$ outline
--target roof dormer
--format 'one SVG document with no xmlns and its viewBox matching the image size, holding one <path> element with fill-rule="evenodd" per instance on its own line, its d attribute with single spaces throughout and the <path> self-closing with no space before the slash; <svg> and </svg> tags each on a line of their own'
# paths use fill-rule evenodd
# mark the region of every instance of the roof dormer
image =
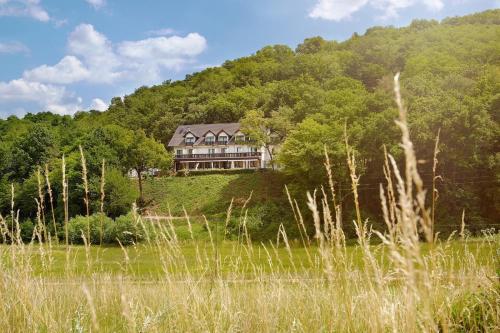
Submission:
<svg viewBox="0 0 500 333">
<path fill-rule="evenodd" d="M 223 143 L 227 143 L 229 140 L 229 135 L 223 130 L 222 130 L 218 132 L 217 137 L 218 142 Z"/>
<path fill-rule="evenodd" d="M 196 137 L 193 133 L 189 131 L 189 128 L 184 135 L 184 140 L 187 145 L 193 145 L 196 141 L 197 138 Z"/>
<path fill-rule="evenodd" d="M 204 135 L 204 140 L 206 144 L 213 144 L 215 143 L 216 135 L 211 131 L 207 131 Z"/>
</svg>

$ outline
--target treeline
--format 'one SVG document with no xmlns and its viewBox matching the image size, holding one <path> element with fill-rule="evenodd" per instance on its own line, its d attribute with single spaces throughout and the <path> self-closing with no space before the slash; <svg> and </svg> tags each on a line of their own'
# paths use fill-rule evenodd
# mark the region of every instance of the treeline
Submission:
<svg viewBox="0 0 500 333">
<path fill-rule="evenodd" d="M 359 159 L 360 192 L 365 217 L 377 222 L 379 214 L 378 185 L 382 180 L 383 148 L 400 159 L 399 136 L 395 123 L 396 113 L 392 91 L 393 73 L 401 72 L 404 98 L 409 110 L 411 134 L 421 162 L 420 169 L 427 185 L 432 181 L 432 161 L 436 136 L 440 130 L 437 224 L 444 226 L 459 223 L 463 209 L 468 225 L 480 227 L 495 223 L 500 213 L 499 199 L 500 156 L 499 152 L 500 82 L 500 9 L 438 21 L 415 20 L 407 27 L 374 27 L 343 42 L 327 41 L 319 37 L 308 38 L 294 50 L 284 45 L 267 46 L 250 56 L 226 62 L 221 66 L 190 75 L 181 81 L 167 81 L 157 86 L 140 88 L 125 98 L 114 97 L 107 112 L 79 112 L 73 117 L 56 115 L 49 113 L 29 114 L 21 120 L 13 116 L 0 121 L 0 209 L 3 215 L 10 213 L 10 183 L 16 184 L 16 206 L 26 216 L 33 216 L 35 190 L 37 166 L 48 164 L 56 187 L 61 155 L 66 154 L 70 172 L 71 215 L 82 214 L 82 188 L 79 146 L 83 146 L 93 179 L 90 183 L 97 185 L 102 159 L 106 159 L 109 170 L 124 187 L 112 199 L 127 201 L 139 195 L 125 188 L 124 173 L 136 164 L 130 162 L 134 152 L 126 138 L 141 133 L 145 139 L 166 144 L 179 124 L 241 121 L 247 130 L 265 146 L 278 140 L 282 149 L 272 152 L 276 162 L 290 178 L 292 191 L 299 196 L 325 182 L 324 147 L 332 160 L 334 178 L 341 193 L 346 217 L 350 221 L 352 199 L 345 161 L 344 127 Z M 108 196 L 107 209 L 111 214 L 112 196 Z M 92 188 L 91 192 L 97 199 L 99 191 Z"/>
</svg>

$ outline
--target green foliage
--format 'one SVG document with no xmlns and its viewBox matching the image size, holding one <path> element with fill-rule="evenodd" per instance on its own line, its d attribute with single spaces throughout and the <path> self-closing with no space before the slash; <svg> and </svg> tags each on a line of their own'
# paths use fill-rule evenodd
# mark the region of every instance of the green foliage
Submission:
<svg viewBox="0 0 500 333">
<path fill-rule="evenodd" d="M 88 238 L 86 243 L 99 244 L 102 236 L 102 238 L 105 242 L 109 242 L 112 239 L 107 231 L 107 230 L 111 229 L 114 221 L 110 218 L 100 213 L 88 216 L 77 216 L 69 220 L 68 227 L 69 242 L 73 244 L 84 244 L 84 237 L 87 238 L 87 235 L 90 235 L 90 241 Z"/>
<path fill-rule="evenodd" d="M 498 315 L 500 315 L 498 307 L 498 293 L 500 290 L 497 286 L 496 292 L 487 293 L 482 291 L 466 293 L 457 299 L 455 301 L 451 306 L 449 327 L 453 330 L 459 332 L 483 332 L 494 331 L 498 323 Z"/>
<path fill-rule="evenodd" d="M 147 230 L 146 231 L 143 224 L 139 224 L 136 217 L 131 213 L 126 214 L 128 215 L 123 215 L 117 218 L 113 223 L 108 225 L 108 228 L 106 228 L 105 237 L 106 242 L 111 243 L 118 243 L 118 241 L 123 245 L 130 245 L 136 243 L 145 239 Z M 149 232 L 150 238 L 155 234 Z"/>
<path fill-rule="evenodd" d="M 11 150 L 9 155 L 10 159 L 10 164 L 5 172 L 10 175 L 10 179 L 20 180 L 24 179 L 30 175 L 34 171 L 37 166 L 42 165 L 48 161 L 51 155 L 54 143 L 54 139 L 51 132 L 45 127 L 38 125 L 34 125 L 29 132 L 25 134 L 13 142 Z"/>
<path fill-rule="evenodd" d="M 245 227 L 252 240 L 257 241 L 263 241 L 276 238 L 281 224 L 286 229 L 287 235 L 290 239 L 298 239 L 300 236 L 295 224 L 292 223 L 293 219 L 289 208 L 276 202 L 269 201 L 257 205 L 253 205 L 246 213 L 245 215 L 237 216 L 232 216 L 229 222 L 228 228 L 228 232 L 236 239 L 238 236 L 243 237 Z"/>
<path fill-rule="evenodd" d="M 441 129 L 441 139 L 438 172 L 442 177 L 439 181 L 438 224 L 459 223 L 462 209 L 466 207 L 466 223 L 477 226 L 495 222 L 500 208 L 498 204 L 499 188 L 500 86 L 500 9 L 437 21 L 415 20 L 407 27 L 374 27 L 343 42 L 327 41 L 320 37 L 308 38 L 294 50 L 284 45 L 267 46 L 249 56 L 225 62 L 222 66 L 189 75 L 183 80 L 138 89 L 124 98 L 114 97 L 107 112 L 79 112 L 73 117 L 48 113 L 28 114 L 22 119 L 12 116 L 0 123 L 0 212 L 5 215 L 10 213 L 10 184 L 14 183 L 21 219 L 36 216 L 37 181 L 34 175 L 39 165 L 49 164 L 56 214 L 60 222 L 62 213 L 60 159 L 65 153 L 70 194 L 69 203 L 70 215 L 84 214 L 82 172 L 78 147 L 82 146 L 86 155 L 93 213 L 99 211 L 99 179 L 103 158 L 109 168 L 123 174 L 133 168 L 142 174 L 149 168 L 168 169 L 172 156 L 164 149 L 177 125 L 184 124 L 241 121 L 244 128 L 257 143 L 265 147 L 290 180 L 295 195 L 301 195 L 324 182 L 324 146 L 329 153 L 336 185 L 344 191 L 343 209 L 348 217 L 352 199 L 348 192 L 344 147 L 344 126 L 358 156 L 362 190 L 360 194 L 364 215 L 379 219 L 378 184 L 382 182 L 383 145 L 400 162 L 399 136 L 394 120 L 396 116 L 392 90 L 392 75 L 401 70 L 403 94 L 408 109 L 411 134 L 419 157 L 424 162 L 419 166 L 426 184 L 430 184 L 431 164 L 436 134 Z M 106 210 L 113 217 L 123 213 L 134 193 L 127 191 L 123 180 L 112 171 L 107 197 L 116 201 L 116 206 L 106 203 Z M 148 203 L 142 194 L 140 177 L 138 205 Z M 221 208 L 229 202 L 213 205 Z"/>
<path fill-rule="evenodd" d="M 174 216 L 184 216 L 183 207 L 192 216 L 224 214 L 233 199 L 233 214 L 239 215 L 243 206 L 251 194 L 251 198 L 246 207 L 251 207 L 263 204 L 269 201 L 273 202 L 289 210 L 286 195 L 284 191 L 284 185 L 288 182 L 280 172 L 267 171 L 249 172 L 234 174 L 227 174 L 191 175 L 187 177 L 175 177 L 148 179 L 144 183 L 144 192 L 146 200 L 152 200 L 151 210 L 161 215 L 166 215 L 170 212 Z"/>
<path fill-rule="evenodd" d="M 105 180 L 105 185 L 104 189 L 105 193 L 105 198 L 104 211 L 110 216 L 114 218 L 127 213 L 132 208 L 132 204 L 135 202 L 139 195 L 137 188 L 130 182 L 130 180 L 119 171 L 115 169 L 110 169 L 106 171 Z"/>
<path fill-rule="evenodd" d="M 104 244 L 115 244 L 130 245 L 141 241 L 145 239 L 148 234 L 151 240 L 154 236 L 153 228 L 146 223 L 142 224 L 138 222 L 136 217 L 131 213 L 124 215 L 118 217 L 114 220 L 102 214 L 99 213 L 88 216 L 76 216 L 69 221 L 68 226 L 69 241 L 73 244 L 84 244 L 83 237 L 87 237 L 88 230 L 90 230 L 90 242 L 93 244 L 100 244 L 101 237 Z"/>
<path fill-rule="evenodd" d="M 23 222 L 19 224 L 20 230 L 20 235 L 23 242 L 28 242 L 32 240 L 34 236 L 34 234 L 35 226 L 32 220 L 28 219 L 23 221 Z"/>
</svg>

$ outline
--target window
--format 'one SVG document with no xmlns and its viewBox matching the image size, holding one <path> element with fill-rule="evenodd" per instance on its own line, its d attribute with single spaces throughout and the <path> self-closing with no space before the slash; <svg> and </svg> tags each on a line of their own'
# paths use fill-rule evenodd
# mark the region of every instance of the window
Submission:
<svg viewBox="0 0 500 333">
<path fill-rule="evenodd" d="M 244 148 L 242 147 L 237 147 L 236 149 L 237 153 L 239 153 L 243 152 Z"/>
<path fill-rule="evenodd" d="M 221 148 L 221 153 L 224 154 L 228 151 L 227 150 L 226 148 Z"/>
<path fill-rule="evenodd" d="M 215 136 L 208 136 L 206 137 L 205 138 L 205 142 L 208 144 L 213 144 L 215 141 Z"/>
<path fill-rule="evenodd" d="M 193 149 L 188 149 L 188 154 L 191 155 L 193 154 Z"/>
<path fill-rule="evenodd" d="M 245 140 L 245 136 L 243 134 L 239 134 L 235 136 L 235 141 L 238 142 L 244 142 Z"/>
<path fill-rule="evenodd" d="M 187 137 L 185 139 L 186 144 L 194 144 L 195 140 L 195 137 L 191 136 Z"/>
<path fill-rule="evenodd" d="M 177 149 L 176 151 L 176 155 L 179 156 L 181 156 L 183 154 L 183 150 L 181 149 Z"/>
<path fill-rule="evenodd" d="M 209 149 L 208 148 L 208 153 L 211 154 L 215 154 L 215 149 L 213 148 Z"/>
<path fill-rule="evenodd" d="M 258 150 L 258 148 L 256 147 L 251 147 L 251 152 L 257 152 Z"/>
<path fill-rule="evenodd" d="M 224 134 L 220 135 L 219 134 L 218 141 L 221 143 L 227 143 L 228 139 L 228 136 Z"/>
</svg>

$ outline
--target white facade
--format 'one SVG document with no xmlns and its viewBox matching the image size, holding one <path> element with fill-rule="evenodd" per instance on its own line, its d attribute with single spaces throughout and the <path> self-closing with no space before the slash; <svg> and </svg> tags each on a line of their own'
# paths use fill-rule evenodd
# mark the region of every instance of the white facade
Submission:
<svg viewBox="0 0 500 333">
<path fill-rule="evenodd" d="M 265 148 L 256 146 L 247 136 L 239 130 L 239 124 L 235 123 L 229 124 L 220 124 L 180 126 L 168 146 L 173 150 L 175 158 L 175 171 L 186 170 L 234 169 L 256 169 L 269 167 L 270 156 Z"/>
</svg>

